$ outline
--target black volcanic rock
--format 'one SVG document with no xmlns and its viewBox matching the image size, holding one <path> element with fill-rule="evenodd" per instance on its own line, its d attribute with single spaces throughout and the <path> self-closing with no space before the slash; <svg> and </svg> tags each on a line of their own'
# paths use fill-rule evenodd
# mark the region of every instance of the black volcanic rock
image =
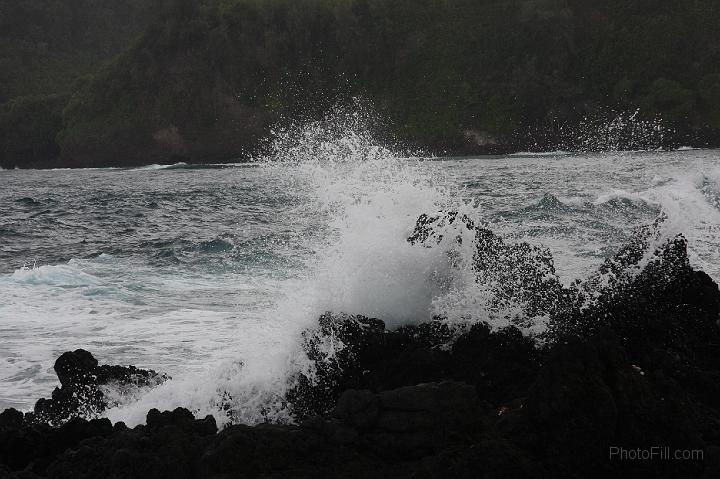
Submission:
<svg viewBox="0 0 720 479">
<path fill-rule="evenodd" d="M 55 362 L 54 369 L 62 386 L 69 386 L 73 384 L 77 384 L 88 380 L 98 365 L 98 361 L 87 351 L 79 349 L 73 352 L 67 352 L 61 355 Z"/>
<path fill-rule="evenodd" d="M 542 302 L 526 301 L 552 313 L 550 329 L 540 344 L 513 326 L 494 331 L 486 324 L 451 327 L 440 319 L 387 332 L 382 321 L 359 316 L 323 314 L 317 327 L 303 334 L 303 348 L 316 367 L 315 374 L 294 376 L 286 400 L 299 425 L 230 425 L 218 433 L 214 418 L 195 419 L 189 410 L 148 411 L 146 425 L 129 429 L 122 423 L 74 418 L 55 428 L 41 422 L 42 416 L 8 410 L 0 414 L 0 477 L 95 478 L 287 478 L 346 477 L 451 478 L 580 478 L 633 477 L 713 479 L 720 476 L 720 290 L 708 276 L 689 267 L 684 237 L 662 240 L 656 224 L 639 235 L 586 282 L 562 289 L 559 302 L 546 309 Z M 154 373 L 130 368 L 99 366 L 88 352 L 65 353 L 55 365 L 63 387 L 38 409 L 78 413 L 85 404 L 79 392 L 102 405 L 104 384 L 150 381 Z M 695 451 L 703 456 L 688 460 L 610 460 L 610 448 L 645 449 L 656 447 Z M 532 278 L 535 265 L 543 272 L 553 265 L 540 251 L 504 245 L 484 232 L 481 239 L 529 259 L 515 278 Z M 556 286 L 519 281 L 523 293 L 506 296 L 531 300 L 536 285 L 542 298 Z M 478 258 L 492 263 L 492 253 L 478 253 Z M 432 248 L 432 232 L 426 230 L 425 243 Z"/>
<path fill-rule="evenodd" d="M 10 408 L 0 413 L 0 430 L 13 429 L 19 428 L 23 426 L 25 422 L 24 414 L 21 412 L 13 408 Z"/>
<path fill-rule="evenodd" d="M 44 470 L 58 454 L 75 447 L 84 439 L 109 436 L 113 430 L 112 425 L 108 419 L 94 419 L 89 421 L 79 418 L 74 418 L 57 428 L 50 427 L 45 424 L 31 424 L 25 421 L 21 424 L 15 422 L 11 425 L 5 424 L 0 427 L 0 463 L 5 465 L 15 470 L 29 468 L 34 471 Z"/>
<path fill-rule="evenodd" d="M 112 435 L 106 436 L 96 436 L 83 442 L 80 447 L 60 455 L 46 470 L 47 477 L 56 478 L 108 478 L 131 477 L 144 478 L 181 478 L 198 477 L 197 472 L 199 457 L 209 438 L 215 435 L 217 430 L 213 417 L 197 421 L 189 411 L 179 408 L 171 412 L 149 411 L 147 419 L 148 426 L 139 426 L 133 429 L 128 429 L 123 426 L 116 427 Z"/>
<path fill-rule="evenodd" d="M 350 389 L 365 389 L 379 391 L 450 379 L 471 384 L 491 403 L 496 404 L 507 397 L 525 394 L 539 366 L 539 352 L 532 339 L 526 337 L 514 326 L 492 333 L 484 322 L 468 328 L 452 328 L 439 321 L 401 328 L 395 331 L 385 331 L 381 322 L 358 316 L 324 314 L 319 329 L 307 333 L 305 345 L 308 357 L 315 361 L 316 369 L 312 378 L 299 374 L 295 379 L 295 385 L 287 395 L 295 416 L 299 419 L 330 412 L 343 391 Z M 347 346 L 329 359 L 326 350 L 317 346 L 330 341 Z"/>
<path fill-rule="evenodd" d="M 362 447 L 380 456 L 392 459 L 405 458 L 419 458 L 446 447 L 456 437 L 473 430 L 477 425 L 479 403 L 475 388 L 464 383 L 447 381 L 436 383 L 427 383 L 379 392 L 371 401 L 367 391 L 346 391 L 341 397 L 332 415 L 341 420 L 342 426 L 353 429 L 349 436 Z"/>
<path fill-rule="evenodd" d="M 418 218 L 414 231 L 407 240 L 410 244 L 426 247 L 434 247 L 444 242 L 454 242 L 461 245 L 464 238 L 472 238 L 474 249 L 471 266 L 477 282 L 493 293 L 488 308 L 498 313 L 508 307 L 519 307 L 524 313 L 524 318 L 511 318 L 518 326 L 535 316 L 554 315 L 557 311 L 567 309 L 573 294 L 563 287 L 555 270 L 553 258 L 549 250 L 525 242 L 511 243 L 506 241 L 489 229 L 472 221 L 469 217 L 451 211 L 440 213 L 434 216 L 422 215 Z"/>
<path fill-rule="evenodd" d="M 346 377 L 359 375 L 362 364 L 377 351 L 382 350 L 385 340 L 385 325 L 382 321 L 361 316 L 342 315 L 338 316 L 327 313 L 320 317 L 317 330 L 308 330 L 303 333 L 303 345 L 309 359 L 313 361 L 316 367 L 315 376 L 311 379 L 303 375 L 297 375 L 294 387 L 287 394 L 295 415 L 300 418 L 319 413 L 326 413 L 333 407 L 338 395 L 346 386 L 344 382 Z"/>
<path fill-rule="evenodd" d="M 154 386 L 166 380 L 167 376 L 148 370 L 139 369 L 133 366 L 121 366 L 99 365 L 97 360 L 87 351 L 80 349 L 62 354 L 55 362 L 54 369 L 61 384 L 61 388 L 55 388 L 50 399 L 39 399 L 35 405 L 32 420 L 38 422 L 44 422 L 52 424 L 59 424 L 75 416 L 94 416 L 109 406 L 102 389 L 109 386 L 114 387 L 122 391 L 133 388 Z"/>
</svg>

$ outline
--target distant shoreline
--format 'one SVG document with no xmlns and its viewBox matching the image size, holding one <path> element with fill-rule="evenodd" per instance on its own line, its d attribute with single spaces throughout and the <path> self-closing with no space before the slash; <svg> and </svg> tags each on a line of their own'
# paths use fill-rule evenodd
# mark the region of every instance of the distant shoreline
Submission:
<svg viewBox="0 0 720 479">
<path fill-rule="evenodd" d="M 708 147 L 681 146 L 676 148 L 668 149 L 661 148 L 657 149 L 600 150 L 594 151 L 551 150 L 545 151 L 515 151 L 500 153 L 458 153 L 448 152 L 436 155 L 420 155 L 416 157 L 428 160 L 456 159 L 493 158 L 526 158 L 530 157 L 539 158 L 561 156 L 572 156 L 595 155 L 612 153 L 625 154 L 660 153 L 672 153 L 692 151 L 705 151 L 718 149 L 720 146 Z M 54 165 L 50 167 L 28 167 L 16 166 L 12 168 L 4 168 L 0 167 L 0 171 L 22 170 L 27 171 L 63 171 L 120 170 L 124 171 L 131 170 L 143 170 L 200 169 L 236 167 L 251 167 L 261 163 L 254 160 L 242 160 L 237 157 L 226 161 L 200 162 L 183 161 L 179 162 L 155 163 L 133 163 L 126 165 L 98 166 L 91 167 Z"/>
</svg>

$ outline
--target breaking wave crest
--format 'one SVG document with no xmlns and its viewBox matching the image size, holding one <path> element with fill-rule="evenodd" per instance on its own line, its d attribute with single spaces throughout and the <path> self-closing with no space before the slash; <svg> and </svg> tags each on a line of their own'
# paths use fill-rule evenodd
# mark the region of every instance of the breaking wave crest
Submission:
<svg viewBox="0 0 720 479">
<path fill-rule="evenodd" d="M 101 280 L 93 276 L 82 271 L 72 263 L 67 265 L 47 265 L 36 267 L 24 267 L 17 270 L 11 275 L 11 280 L 17 283 L 32 285 L 45 285 L 56 286 L 66 288 L 77 288 L 102 284 Z"/>
<path fill-rule="evenodd" d="M 255 423 L 267 420 L 283 422 L 290 420 L 284 396 L 293 376 L 300 372 L 311 374 L 312 366 L 301 347 L 301 331 L 316 326 L 318 317 L 325 311 L 348 312 L 383 318 L 391 328 L 432 319 L 434 312 L 434 299 L 449 292 L 460 280 L 446 250 L 414 247 L 406 241 L 422 211 L 444 210 L 456 205 L 459 195 L 450 182 L 431 174 L 421 159 L 398 155 L 376 143 L 369 128 L 367 116 L 359 112 L 336 111 L 326 120 L 277 132 L 271 153 L 256 161 L 266 174 L 275 179 L 292 198 L 293 219 L 313 223 L 303 246 L 313 252 L 299 277 L 286 281 L 280 300 L 257 319 L 255 335 L 264 337 L 269 343 L 257 348 L 238 351 L 238 360 L 222 365 L 209 374 L 172 380 L 136 400 L 107 412 L 108 417 L 132 424 L 141 422 L 150 407 L 166 409 L 182 405 L 200 414 L 214 414 L 221 423 L 233 422 Z"/>
<path fill-rule="evenodd" d="M 543 247 L 505 241 L 483 222 L 483 212 L 466 199 L 462 188 L 418 157 L 397 154 L 377 143 L 362 112 L 338 110 L 322 121 L 277 131 L 271 153 L 257 160 L 259 168 L 282 185 L 282 190 L 292 198 L 292 221 L 312 223 L 303 247 L 312 252 L 303 269 L 303 273 L 284 282 L 279 300 L 242 333 L 252 337 L 264 337 L 263 343 L 240 342 L 236 358 L 203 373 L 170 380 L 138 398 L 116 399 L 119 406 L 107 411 L 107 417 L 133 425 L 143 421 L 149 408 L 170 409 L 184 406 L 199 416 L 212 413 L 220 423 L 291 422 L 287 394 L 299 374 L 312 379 L 314 365 L 302 348 L 302 332 L 317 327 L 317 320 L 325 312 L 357 314 L 383 319 L 389 329 L 436 319 L 457 325 L 484 322 L 497 329 L 513 324 L 532 336 L 541 337 L 566 291 L 556 273 L 551 252 Z M 657 258 L 657 251 L 686 228 L 674 206 L 665 202 L 666 197 L 656 191 L 637 197 L 617 193 L 597 199 L 596 205 L 620 202 L 660 204 L 664 218 L 638 243 L 643 251 L 630 268 L 606 268 L 604 277 L 595 276 L 576 288 L 577 296 L 592 300 L 593 292 L 617 283 L 606 276 L 610 274 L 632 275 Z M 548 194 L 534 208 L 561 210 L 569 208 L 556 197 Z M 328 357 L 345 347 L 330 336 L 318 344 Z M 709 183 L 702 192 L 711 204 L 717 189 Z M 209 249 L 224 248 L 225 244 L 207 244 Z"/>
</svg>

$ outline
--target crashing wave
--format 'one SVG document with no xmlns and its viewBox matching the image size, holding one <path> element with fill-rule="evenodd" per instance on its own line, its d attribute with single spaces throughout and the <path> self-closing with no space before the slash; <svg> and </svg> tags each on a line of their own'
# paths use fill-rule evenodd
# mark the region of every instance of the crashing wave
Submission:
<svg viewBox="0 0 720 479">
<path fill-rule="evenodd" d="M 466 192 L 451 179 L 430 169 L 422 159 L 398 155 L 377 144 L 361 113 L 344 111 L 320 122 L 279 131 L 269 154 L 257 161 L 260 172 L 273 178 L 273 189 L 286 200 L 287 216 L 305 222 L 300 247 L 311 253 L 304 260 L 299 276 L 279 285 L 274 306 L 256 319 L 263 343 L 245 344 L 235 359 L 198 374 L 169 381 L 134 402 L 111 409 L 106 416 L 132 424 L 144 421 L 147 409 L 186 407 L 197 415 L 214 414 L 219 424 L 293 421 L 292 409 L 308 411 L 313 401 L 303 402 L 295 392 L 305 387 L 318 392 L 315 402 L 327 404 L 327 387 L 336 392 L 338 373 L 355 367 L 354 350 L 342 337 L 346 334 L 329 317 L 380 318 L 382 326 L 371 322 L 369 332 L 412 331 L 413 338 L 424 338 L 433 349 L 442 350 L 458 338 L 458 331 L 511 331 L 509 344 L 549 343 L 564 334 L 588 329 L 592 315 L 599 316 L 604 307 L 628 296 L 621 291 L 632 291 L 641 270 L 656 263 L 660 271 L 665 263 L 655 253 L 674 240 L 676 228 L 666 228 L 664 222 L 650 228 L 663 229 L 636 244 L 643 254 L 622 253 L 589 280 L 564 287 L 556 270 L 554 258 L 547 248 L 505 238 L 483 221 L 483 212 L 464 199 Z M 559 198 L 547 195 L 536 206 L 544 210 L 564 208 Z M 161 249 L 181 252 L 199 245 L 156 245 Z"/>
<path fill-rule="evenodd" d="M 710 205 L 719 210 L 720 210 L 720 172 L 715 175 L 704 175 L 699 182 L 699 189 Z"/>
<path fill-rule="evenodd" d="M 552 255 L 549 250 L 523 242 L 509 244 L 486 227 L 478 226 L 466 215 L 450 212 L 433 216 L 421 215 L 408 242 L 429 248 L 451 240 L 462 246 L 464 236 L 456 231 L 448 240 L 448 226 L 455 226 L 472 235 L 472 261 L 470 267 L 475 275 L 476 297 L 483 297 L 489 312 L 508 316 L 509 323 L 523 327 L 528 331 L 539 323 L 548 326 L 548 331 L 538 336 L 547 339 L 570 331 L 581 324 L 584 329 L 595 329 L 603 325 L 598 312 L 638 294 L 639 289 L 652 297 L 690 269 L 686 239 L 680 234 L 674 235 L 663 229 L 667 217 L 661 214 L 654 223 L 636 229 L 627 244 L 601 265 L 597 271 L 584 280 L 577 280 L 568 287 L 564 287 L 555 269 Z M 593 321 L 586 320 L 592 315 Z"/>
<path fill-rule="evenodd" d="M 510 322 L 516 324 L 529 325 L 540 317 L 548 315 L 558 304 L 562 290 L 561 283 L 554 267 L 552 256 L 549 250 L 525 243 L 508 243 L 487 228 L 478 226 L 466 215 L 459 216 L 455 211 L 435 216 L 421 215 L 417 222 L 414 232 L 407 240 L 412 244 L 421 244 L 427 247 L 447 241 L 447 237 L 437 230 L 447 225 L 460 224 L 462 228 L 471 234 L 472 254 L 471 267 L 474 273 L 477 287 L 488 300 L 487 307 L 490 313 L 511 315 Z M 449 240 L 462 244 L 462 233 Z"/>
<path fill-rule="evenodd" d="M 287 398 L 295 417 L 302 418 L 331 411 L 341 390 L 361 386 L 370 389 L 403 386 L 403 380 L 387 385 L 394 373 L 386 370 L 374 371 L 375 362 L 408 361 L 393 345 L 400 347 L 400 351 L 428 348 L 435 351 L 430 364 L 422 364 L 428 371 L 415 380 L 433 379 L 432 369 L 451 370 L 443 361 L 452 362 L 465 357 L 460 353 L 467 342 L 488 341 L 485 345 L 499 358 L 517 348 L 553 347 L 575 338 L 585 340 L 604 328 L 611 328 L 631 346 L 641 350 L 647 339 L 642 336 L 652 328 L 665 328 L 660 334 L 669 349 L 680 347 L 686 340 L 687 328 L 708 328 L 706 317 L 717 316 L 718 304 L 712 307 L 713 286 L 717 297 L 717 288 L 704 273 L 692 271 L 687 257 L 686 242 L 682 236 L 664 237 L 662 216 L 652 224 L 638 229 L 627 244 L 587 279 L 565 287 L 559 282 L 549 251 L 526 243 L 507 243 L 487 228 L 477 225 L 467 216 L 456 212 L 448 212 L 431 216 L 421 215 L 408 242 L 418 247 L 433 248 L 447 241 L 460 245 L 468 243 L 467 233 L 472 233 L 473 261 L 471 267 L 475 276 L 475 286 L 482 296 L 490 295 L 489 307 L 497 313 L 512 310 L 515 315 L 507 326 L 501 327 L 483 321 L 461 324 L 448 322 L 441 315 L 428 322 L 387 332 L 382 321 L 359 316 L 325 313 L 320 319 L 318 327 L 303 332 L 303 347 L 313 364 L 311 369 L 295 376 Z M 678 305 L 705 304 L 710 310 L 699 312 L 696 326 L 690 325 Z M 535 337 L 520 333 L 540 317 L 547 318 L 547 329 Z M 492 389 L 502 389 L 496 378 L 485 394 L 492 395 Z M 536 365 L 525 364 L 525 373 L 532 374 Z M 385 382 L 376 385 L 373 374 L 380 374 Z M 519 356 L 531 361 L 532 355 L 526 352 Z M 706 291 L 706 297 L 696 297 L 700 291 Z M 481 384 L 488 378 L 473 378 Z M 469 374 L 457 372 L 464 378 Z"/>
<path fill-rule="evenodd" d="M 569 206 L 564 203 L 554 195 L 546 193 L 540 201 L 536 204 L 528 208 L 534 210 L 557 212 L 562 211 L 567 211 L 571 209 Z"/>
</svg>

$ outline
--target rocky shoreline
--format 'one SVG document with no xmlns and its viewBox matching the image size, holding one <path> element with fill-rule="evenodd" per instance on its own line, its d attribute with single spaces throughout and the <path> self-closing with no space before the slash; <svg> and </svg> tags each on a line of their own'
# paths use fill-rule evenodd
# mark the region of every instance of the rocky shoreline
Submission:
<svg viewBox="0 0 720 479">
<path fill-rule="evenodd" d="M 384 477 L 536 478 L 639 477 L 720 477 L 720 290 L 710 277 L 689 267 L 685 240 L 680 236 L 663 243 L 651 261 L 642 260 L 658 225 L 640 231 L 635 240 L 604 265 L 593 280 L 567 288 L 548 280 L 553 270 L 542 250 L 508 244 L 468 220 L 452 214 L 421 218 L 410 242 L 428 245 L 443 241 L 438 225 L 454 224 L 473 232 L 476 240 L 475 268 L 479 273 L 493 270 L 499 285 L 508 284 L 502 264 L 509 259 L 524 265 L 523 272 L 512 271 L 524 288 L 498 289 L 497 295 L 523 303 L 526 311 L 549 313 L 550 326 L 541 341 L 521 333 L 521 323 L 494 331 L 485 323 L 452 327 L 441 319 L 388 332 L 381 320 L 349 315 L 324 314 L 316 329 L 305 332 L 303 347 L 318 367 L 312 379 L 298 375 L 286 397 L 297 424 L 230 425 L 219 431 L 212 415 L 199 420 L 188 410 L 148 411 L 146 424 L 131 429 L 121 423 L 78 417 L 98 415 L 111 403 L 103 394 L 103 386 L 151 386 L 168 379 L 163 375 L 130 367 L 102 366 L 87 351 L 66 352 L 54 365 L 62 386 L 27 414 L 10 409 L 0 414 L 0 478 L 77 478 Z M 328 336 L 341 340 L 346 347 L 332 358 L 319 345 Z M 643 460 L 645 449 L 655 454 Z"/>
</svg>

